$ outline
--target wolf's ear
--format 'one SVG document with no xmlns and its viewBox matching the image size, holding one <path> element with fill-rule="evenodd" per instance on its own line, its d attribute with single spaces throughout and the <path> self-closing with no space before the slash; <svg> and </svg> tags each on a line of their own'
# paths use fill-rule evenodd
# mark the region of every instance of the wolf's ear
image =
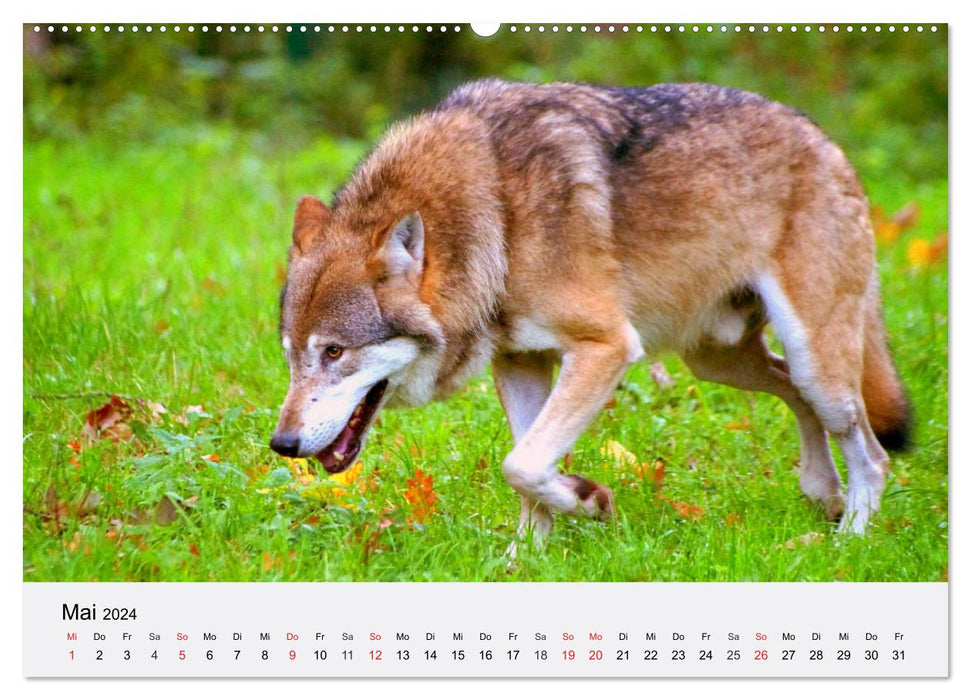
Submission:
<svg viewBox="0 0 971 700">
<path fill-rule="evenodd" d="M 298 202 L 294 219 L 293 238 L 293 243 L 301 252 L 305 252 L 308 245 L 322 230 L 329 219 L 331 214 L 326 205 L 319 199 L 311 195 L 303 195 Z"/>
<path fill-rule="evenodd" d="M 377 254 L 384 262 L 386 272 L 389 276 L 410 273 L 422 274 L 424 260 L 424 227 L 422 217 L 416 210 L 403 217 L 386 232 L 376 243 L 378 247 Z"/>
</svg>

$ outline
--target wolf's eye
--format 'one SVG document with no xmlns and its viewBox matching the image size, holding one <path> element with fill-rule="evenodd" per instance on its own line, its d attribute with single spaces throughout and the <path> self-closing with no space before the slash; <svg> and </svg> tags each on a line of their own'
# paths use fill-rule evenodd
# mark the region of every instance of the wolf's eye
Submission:
<svg viewBox="0 0 971 700">
<path fill-rule="evenodd" d="M 343 350 L 341 347 L 334 345 L 329 345 L 324 350 L 326 357 L 332 360 L 335 360 L 341 357 Z"/>
</svg>

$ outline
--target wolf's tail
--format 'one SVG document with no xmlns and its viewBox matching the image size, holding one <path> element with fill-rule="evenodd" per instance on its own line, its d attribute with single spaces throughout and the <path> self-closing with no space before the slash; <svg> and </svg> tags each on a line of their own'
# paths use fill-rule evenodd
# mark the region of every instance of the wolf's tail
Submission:
<svg viewBox="0 0 971 700">
<path fill-rule="evenodd" d="M 888 450 L 905 450 L 910 446 L 912 422 L 911 408 L 888 348 L 886 331 L 880 308 L 879 297 L 874 284 L 874 292 L 866 311 L 862 392 L 870 424 L 881 445 Z"/>
</svg>

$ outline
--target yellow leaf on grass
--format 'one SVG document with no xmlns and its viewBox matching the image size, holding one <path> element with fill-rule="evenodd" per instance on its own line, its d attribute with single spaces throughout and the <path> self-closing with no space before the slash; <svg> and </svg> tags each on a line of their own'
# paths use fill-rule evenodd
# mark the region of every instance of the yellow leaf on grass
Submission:
<svg viewBox="0 0 971 700">
<path fill-rule="evenodd" d="M 637 459 L 635 455 L 620 443 L 609 439 L 600 449 L 600 453 L 605 457 L 612 459 L 616 467 L 621 468 L 631 468 L 637 465 Z"/>
<path fill-rule="evenodd" d="M 337 474 L 333 474 L 329 476 L 329 480 L 341 485 L 347 486 L 354 482 L 362 473 L 364 466 L 363 461 L 357 461 L 354 465 L 345 471 Z"/>
<path fill-rule="evenodd" d="M 353 503 L 342 500 L 348 493 L 348 487 L 356 481 L 363 471 L 364 467 L 363 462 L 358 461 L 346 471 L 336 474 L 330 474 L 326 480 L 318 481 L 315 476 L 308 478 L 305 474 L 298 477 L 301 485 L 308 487 L 300 490 L 301 495 L 306 498 L 310 498 L 327 502 L 352 510 L 357 506 Z M 363 493 L 366 488 L 357 489 Z"/>
</svg>

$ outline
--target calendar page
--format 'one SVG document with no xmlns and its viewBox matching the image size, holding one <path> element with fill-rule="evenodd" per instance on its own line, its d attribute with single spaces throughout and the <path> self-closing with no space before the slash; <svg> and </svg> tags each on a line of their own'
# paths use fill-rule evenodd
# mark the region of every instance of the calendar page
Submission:
<svg viewBox="0 0 971 700">
<path fill-rule="evenodd" d="M 390 23 L 300 22 L 102 23 L 30 22 L 23 25 L 23 675 L 30 678 L 305 677 L 943 678 L 949 670 L 948 25 L 944 23 Z"/>
</svg>

